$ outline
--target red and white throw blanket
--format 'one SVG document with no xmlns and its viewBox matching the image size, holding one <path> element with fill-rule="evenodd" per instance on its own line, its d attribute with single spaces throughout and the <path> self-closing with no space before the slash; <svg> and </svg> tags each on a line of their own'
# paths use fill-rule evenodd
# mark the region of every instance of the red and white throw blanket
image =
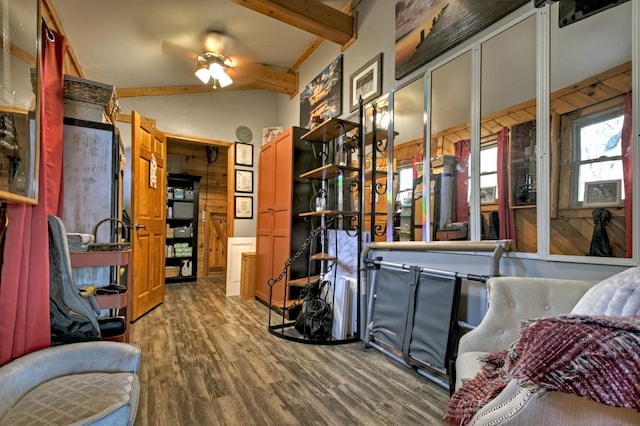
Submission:
<svg viewBox="0 0 640 426">
<path fill-rule="evenodd" d="M 523 322 L 521 338 L 507 351 L 491 354 L 484 358 L 482 370 L 476 377 L 465 382 L 451 397 L 444 422 L 453 425 L 465 425 L 472 419 L 476 412 L 500 393 L 511 379 L 516 379 L 522 387 L 565 392 L 611 406 L 631 408 L 640 411 L 640 323 L 640 317 L 580 316 L 567 315 L 545 318 Z"/>
</svg>

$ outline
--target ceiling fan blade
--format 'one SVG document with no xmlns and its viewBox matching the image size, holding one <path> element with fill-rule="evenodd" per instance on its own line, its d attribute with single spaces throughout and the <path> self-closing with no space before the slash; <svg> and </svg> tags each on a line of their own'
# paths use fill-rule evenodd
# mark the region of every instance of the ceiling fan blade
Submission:
<svg viewBox="0 0 640 426">
<path fill-rule="evenodd" d="M 164 53 L 179 57 L 187 58 L 188 59 L 197 60 L 198 53 L 172 42 L 166 41 L 162 41 L 162 50 Z"/>
<path fill-rule="evenodd" d="M 226 71 L 235 83 L 242 84 L 248 84 L 254 82 L 261 76 L 262 65 L 252 62 L 248 62 L 238 66 L 229 67 Z"/>
<path fill-rule="evenodd" d="M 203 46 L 205 51 L 215 52 L 223 54 L 230 51 L 232 46 L 233 41 L 232 38 L 220 32 L 216 31 L 209 31 L 204 35 Z"/>
</svg>

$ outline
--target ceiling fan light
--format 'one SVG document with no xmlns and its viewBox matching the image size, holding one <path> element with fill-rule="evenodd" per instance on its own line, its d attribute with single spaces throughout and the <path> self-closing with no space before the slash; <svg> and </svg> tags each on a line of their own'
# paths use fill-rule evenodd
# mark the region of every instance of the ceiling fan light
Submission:
<svg viewBox="0 0 640 426">
<path fill-rule="evenodd" d="M 203 82 L 201 83 L 207 84 L 209 81 L 211 76 L 210 73 L 209 69 L 205 68 L 206 67 L 201 67 L 196 70 L 195 75 Z"/>
<path fill-rule="evenodd" d="M 213 61 L 209 66 L 209 72 L 212 78 L 216 79 L 220 79 L 221 76 L 225 74 L 224 70 L 222 66 L 219 62 L 215 61 Z"/>
<path fill-rule="evenodd" d="M 221 74 L 217 79 L 220 86 L 222 88 L 226 87 L 232 84 L 233 82 L 232 78 L 223 70 Z"/>
</svg>

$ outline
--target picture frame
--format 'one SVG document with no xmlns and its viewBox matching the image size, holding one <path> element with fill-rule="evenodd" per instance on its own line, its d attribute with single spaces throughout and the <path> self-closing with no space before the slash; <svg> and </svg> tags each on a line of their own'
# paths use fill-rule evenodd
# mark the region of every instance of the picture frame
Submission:
<svg viewBox="0 0 640 426">
<path fill-rule="evenodd" d="M 360 96 L 365 104 L 380 96 L 382 93 L 382 59 L 383 55 L 381 51 L 365 64 L 350 75 L 350 113 L 358 109 Z"/>
<path fill-rule="evenodd" d="M 489 204 L 493 204 L 497 203 L 497 189 L 496 185 L 491 187 L 484 187 L 480 189 L 480 204 L 482 205 Z"/>
<path fill-rule="evenodd" d="M 246 193 L 253 193 L 253 171 L 249 170 L 239 170 L 238 168 L 235 172 L 235 192 Z"/>
<path fill-rule="evenodd" d="M 518 208 L 535 207 L 537 202 L 536 149 L 536 120 L 532 120 L 511 126 L 510 132 L 508 166 L 509 182 L 509 205 L 511 209 Z"/>
<path fill-rule="evenodd" d="M 235 196 L 234 199 L 234 219 L 253 219 L 253 197 L 249 196 Z"/>
<path fill-rule="evenodd" d="M 262 137 L 262 145 L 266 144 L 275 138 L 279 135 L 285 131 L 284 126 L 269 126 L 271 127 L 267 127 L 263 128 Z"/>
<path fill-rule="evenodd" d="M 617 206 L 622 205 L 621 194 L 621 189 L 622 183 L 620 179 L 615 180 L 606 180 L 586 182 L 585 183 L 583 207 Z"/>
<path fill-rule="evenodd" d="M 235 165 L 237 165 L 253 167 L 253 145 L 248 143 L 236 142 L 235 145 L 234 155 L 235 157 Z"/>
</svg>

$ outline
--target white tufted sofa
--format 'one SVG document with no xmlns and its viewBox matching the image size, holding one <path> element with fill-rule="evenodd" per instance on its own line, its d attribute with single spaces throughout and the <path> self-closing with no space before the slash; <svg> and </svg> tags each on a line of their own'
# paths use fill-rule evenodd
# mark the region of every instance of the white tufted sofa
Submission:
<svg viewBox="0 0 640 426">
<path fill-rule="evenodd" d="M 640 268 L 631 268 L 617 276 L 623 278 L 614 280 L 615 276 L 595 286 L 595 282 L 556 279 L 510 277 L 491 278 L 487 283 L 488 311 L 479 326 L 460 339 L 457 358 L 455 364 L 456 374 L 455 389 L 460 388 L 462 380 L 473 378 L 480 370 L 480 356 L 508 349 L 511 344 L 519 338 L 519 326 L 521 320 L 573 313 L 583 315 L 638 315 L 640 311 Z M 598 425 L 640 425 L 640 413 L 630 409 L 612 407 L 566 393 L 522 388 L 512 380 L 497 397 L 478 411 L 470 424 L 475 425 Z"/>
<path fill-rule="evenodd" d="M 18 426 L 23 425 L 133 425 L 137 410 L 139 394 L 139 383 L 138 374 L 141 352 L 137 345 L 115 342 L 97 341 L 77 343 L 46 348 L 23 356 L 0 367 L 0 425 Z"/>
</svg>

